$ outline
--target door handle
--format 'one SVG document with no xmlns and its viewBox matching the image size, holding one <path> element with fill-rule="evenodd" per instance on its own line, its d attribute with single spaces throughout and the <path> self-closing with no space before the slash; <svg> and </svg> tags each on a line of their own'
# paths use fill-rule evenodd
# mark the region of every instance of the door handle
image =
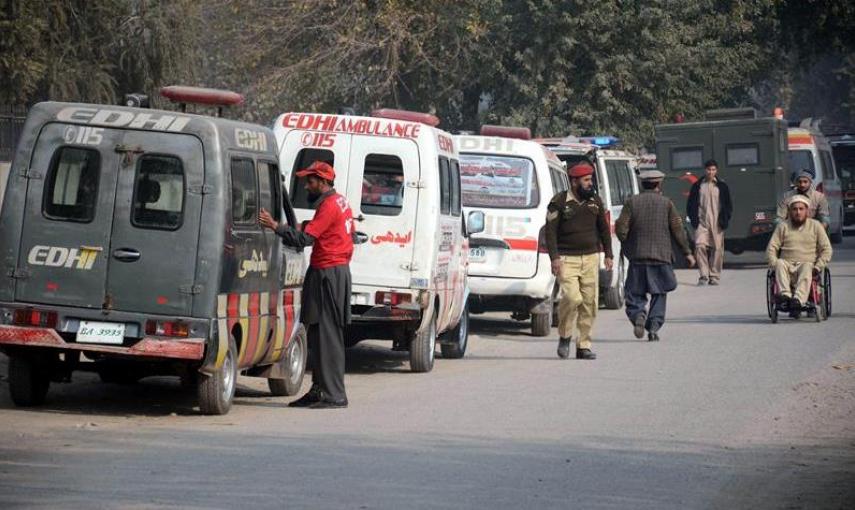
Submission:
<svg viewBox="0 0 855 510">
<path fill-rule="evenodd" d="M 357 217 L 352 219 L 355 221 L 361 222 L 365 221 L 365 217 L 361 214 Z"/>
<path fill-rule="evenodd" d="M 363 244 L 367 242 L 368 242 L 369 238 L 367 234 L 362 232 L 356 231 L 355 234 L 355 243 L 358 244 Z"/>
<path fill-rule="evenodd" d="M 140 252 L 134 249 L 130 248 L 120 248 L 113 251 L 113 257 L 118 260 L 124 262 L 133 262 L 139 260 L 141 256 Z"/>
</svg>

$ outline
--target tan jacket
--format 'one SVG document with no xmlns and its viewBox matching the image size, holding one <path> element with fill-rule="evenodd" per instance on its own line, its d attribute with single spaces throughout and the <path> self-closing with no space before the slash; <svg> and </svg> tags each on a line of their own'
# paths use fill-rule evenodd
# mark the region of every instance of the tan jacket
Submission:
<svg viewBox="0 0 855 510">
<path fill-rule="evenodd" d="M 767 247 L 766 254 L 770 267 L 774 267 L 780 258 L 788 262 L 812 263 L 818 269 L 824 268 L 832 258 L 832 248 L 827 234 L 823 225 L 818 221 L 808 218 L 803 226 L 795 228 L 789 220 L 779 224 L 774 231 Z"/>
</svg>

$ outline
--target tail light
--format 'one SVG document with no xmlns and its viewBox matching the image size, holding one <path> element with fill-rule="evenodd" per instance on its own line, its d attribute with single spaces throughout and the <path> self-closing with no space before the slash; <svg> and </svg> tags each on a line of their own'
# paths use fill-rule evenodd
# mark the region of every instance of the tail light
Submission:
<svg viewBox="0 0 855 510">
<path fill-rule="evenodd" d="M 405 303 L 410 303 L 412 299 L 411 295 L 403 293 L 391 292 L 377 291 L 375 297 L 375 303 L 380 305 L 395 306 Z"/>
<path fill-rule="evenodd" d="M 182 337 L 189 337 L 189 325 L 179 321 L 158 321 L 150 320 L 146 322 L 145 331 L 146 335 L 159 336 Z"/>
<path fill-rule="evenodd" d="M 546 241 L 545 230 L 545 226 L 539 230 L 538 243 L 538 253 L 548 254 L 548 249 Z"/>
<path fill-rule="evenodd" d="M 13 318 L 13 324 L 21 326 L 30 326 L 50 328 L 56 327 L 58 318 L 56 312 L 48 311 L 42 311 L 34 309 L 16 309 Z"/>
</svg>

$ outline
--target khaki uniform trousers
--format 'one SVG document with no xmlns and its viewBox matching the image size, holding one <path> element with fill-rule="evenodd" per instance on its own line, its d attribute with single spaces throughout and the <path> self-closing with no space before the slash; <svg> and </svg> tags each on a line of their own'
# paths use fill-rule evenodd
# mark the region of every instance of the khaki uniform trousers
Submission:
<svg viewBox="0 0 855 510">
<path fill-rule="evenodd" d="M 577 326 L 579 333 L 577 344 L 577 349 L 591 349 L 591 334 L 598 307 L 598 301 L 599 253 L 585 255 L 571 256 L 561 256 L 561 271 L 558 279 L 562 295 L 559 305 L 559 334 L 561 338 L 571 338 Z"/>
<path fill-rule="evenodd" d="M 724 232 L 717 228 L 709 229 L 703 226 L 699 226 L 696 235 L 695 243 L 696 241 L 695 255 L 700 277 L 710 279 L 719 280 L 723 266 L 724 244 Z"/>
<path fill-rule="evenodd" d="M 803 304 L 807 303 L 813 275 L 812 273 L 814 266 L 812 263 L 799 262 L 789 262 L 782 259 L 778 259 L 775 268 L 775 274 L 779 292 L 786 298 L 795 297 Z M 795 294 L 791 290 L 794 276 L 795 278 Z"/>
</svg>

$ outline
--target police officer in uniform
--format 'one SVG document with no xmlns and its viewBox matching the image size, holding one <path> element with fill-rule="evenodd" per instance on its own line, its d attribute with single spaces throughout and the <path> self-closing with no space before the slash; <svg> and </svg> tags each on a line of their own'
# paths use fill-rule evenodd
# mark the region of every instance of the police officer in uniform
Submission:
<svg viewBox="0 0 855 510">
<path fill-rule="evenodd" d="M 300 321 L 308 327 L 308 340 L 312 357 L 312 388 L 303 396 L 288 405 L 292 407 L 307 407 L 315 409 L 348 407 L 344 383 L 345 361 L 344 328 L 350 321 L 351 276 L 349 266 L 353 251 L 353 221 L 352 212 L 345 197 L 337 193 L 333 187 L 335 176 L 334 167 L 322 161 L 316 161 L 308 167 L 297 172 L 297 176 L 306 178 L 306 189 L 310 198 L 314 198 L 316 209 L 314 217 L 300 230 L 276 222 L 269 212 L 262 208 L 258 219 L 263 226 L 274 230 L 287 245 L 297 247 L 313 246 L 310 263 L 303 285 L 303 304 Z"/>
<path fill-rule="evenodd" d="M 591 349 L 591 333 L 598 306 L 599 276 L 599 251 L 605 251 L 606 270 L 613 270 L 613 258 L 610 229 L 606 219 L 605 208 L 593 186 L 593 168 L 587 161 L 574 165 L 569 171 L 572 189 L 556 194 L 549 203 L 545 231 L 546 242 L 552 265 L 552 273 L 557 276 L 562 293 L 559 309 L 559 343 L 557 353 L 561 359 L 569 358 L 571 338 L 575 328 L 579 330 L 576 352 L 576 359 L 594 360 L 596 356 Z"/>
</svg>

